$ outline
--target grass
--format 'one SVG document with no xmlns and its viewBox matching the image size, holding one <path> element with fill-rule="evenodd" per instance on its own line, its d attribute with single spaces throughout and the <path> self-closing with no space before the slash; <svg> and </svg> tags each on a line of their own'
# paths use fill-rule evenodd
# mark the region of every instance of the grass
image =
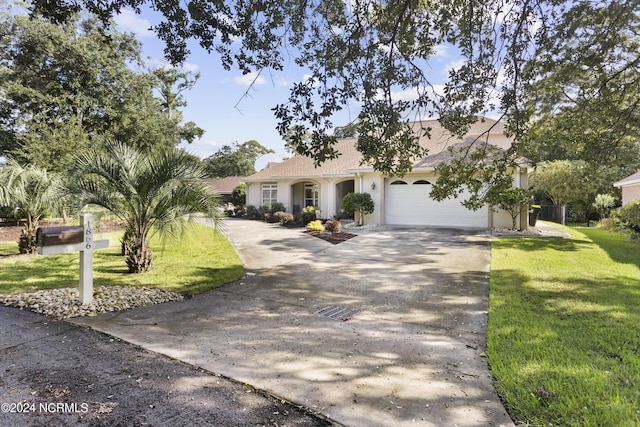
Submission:
<svg viewBox="0 0 640 427">
<path fill-rule="evenodd" d="M 120 245 L 121 231 L 95 236 L 96 239 L 108 238 L 110 242 L 109 249 L 97 250 L 94 254 L 94 286 L 134 286 L 159 288 L 181 292 L 199 293 L 239 279 L 245 274 L 241 261 L 226 238 L 211 228 L 200 225 L 193 224 L 186 235 L 180 239 L 163 242 L 158 239 L 153 240 L 151 246 L 154 256 L 154 267 L 152 271 L 144 274 L 128 274 L 124 258 L 120 253 Z M 79 278 L 79 257 L 77 253 L 41 256 L 0 257 L 0 294 L 77 286 Z M 17 242 L 0 242 L 0 254 L 17 254 Z"/>
<path fill-rule="evenodd" d="M 488 357 L 497 390 L 513 419 L 522 425 L 603 426 L 640 426 L 640 248 L 621 235 L 594 228 L 563 228 L 571 234 L 569 239 L 504 238 L 493 241 L 488 334 Z"/>
</svg>

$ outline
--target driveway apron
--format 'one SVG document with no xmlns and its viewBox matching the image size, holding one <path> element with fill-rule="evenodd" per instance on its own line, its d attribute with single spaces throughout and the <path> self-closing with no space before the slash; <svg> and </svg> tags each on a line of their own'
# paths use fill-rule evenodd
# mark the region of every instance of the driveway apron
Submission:
<svg viewBox="0 0 640 427">
<path fill-rule="evenodd" d="M 354 231 L 358 236 L 336 246 L 301 231 L 259 222 L 229 219 L 224 231 L 244 262 L 248 275 L 242 280 L 185 300 L 88 318 L 75 318 L 72 323 L 89 326 L 154 351 L 247 383 L 318 412 L 339 423 L 352 426 L 448 426 L 513 426 L 493 387 L 485 357 L 490 249 L 489 235 L 483 231 L 384 226 Z"/>
</svg>

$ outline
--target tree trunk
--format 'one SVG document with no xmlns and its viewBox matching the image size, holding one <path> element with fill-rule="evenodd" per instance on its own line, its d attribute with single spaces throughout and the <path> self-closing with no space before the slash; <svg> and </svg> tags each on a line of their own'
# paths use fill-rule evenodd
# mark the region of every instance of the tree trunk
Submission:
<svg viewBox="0 0 640 427">
<path fill-rule="evenodd" d="M 129 238 L 123 241 L 123 247 L 127 257 L 126 262 L 130 273 L 140 273 L 150 271 L 153 267 L 152 261 L 153 255 L 145 239 L 131 235 Z"/>
<path fill-rule="evenodd" d="M 22 254 L 33 254 L 37 253 L 36 234 L 37 227 L 39 222 L 37 218 L 34 219 L 30 214 L 27 214 L 27 221 L 21 233 L 21 235 L 18 241 L 19 251 Z"/>
<path fill-rule="evenodd" d="M 26 229 L 23 229 L 18 241 L 19 252 L 22 254 L 35 254 L 37 251 L 36 239 L 36 235 L 35 231 L 30 230 Z"/>
</svg>

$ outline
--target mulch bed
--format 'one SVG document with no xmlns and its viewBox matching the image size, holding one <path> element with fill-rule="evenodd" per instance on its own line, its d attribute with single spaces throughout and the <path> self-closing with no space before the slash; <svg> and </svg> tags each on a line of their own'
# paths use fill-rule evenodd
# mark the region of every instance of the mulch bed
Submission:
<svg viewBox="0 0 640 427">
<path fill-rule="evenodd" d="M 338 244 L 345 241 L 357 236 L 357 235 L 345 232 L 333 233 L 322 232 L 316 231 L 306 231 L 305 233 L 324 240 L 329 242 L 333 244 Z"/>
</svg>

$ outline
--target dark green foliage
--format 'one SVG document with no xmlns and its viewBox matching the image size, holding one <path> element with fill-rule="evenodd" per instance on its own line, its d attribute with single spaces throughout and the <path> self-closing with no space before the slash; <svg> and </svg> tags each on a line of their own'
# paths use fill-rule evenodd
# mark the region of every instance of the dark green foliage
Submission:
<svg viewBox="0 0 640 427">
<path fill-rule="evenodd" d="M 359 213 L 358 225 L 363 225 L 363 215 L 373 213 L 375 205 L 369 193 L 350 193 L 345 195 L 342 201 L 342 207 L 344 211 L 350 214 Z"/>
<path fill-rule="evenodd" d="M 20 252 L 34 254 L 37 250 L 35 242 L 36 232 L 40 221 L 49 211 L 63 206 L 65 198 L 62 193 L 61 182 L 58 176 L 50 173 L 46 170 L 33 165 L 23 166 L 14 161 L 9 161 L 0 171 L 0 206 L 7 206 L 20 207 L 19 212 L 25 219 L 24 228 L 18 243 Z"/>
<path fill-rule="evenodd" d="M 98 205 L 108 210 L 125 224 L 126 236 L 123 240 L 123 249 L 127 254 L 127 263 L 130 272 L 144 272 L 152 268 L 152 256 L 149 243 L 154 234 L 178 237 L 185 229 L 185 222 L 194 218 L 195 214 L 202 214 L 216 222 L 221 216 L 219 197 L 205 181 L 206 175 L 199 161 L 180 149 L 172 148 L 145 153 L 120 143 L 108 142 L 105 152 L 84 153 L 78 156 L 73 178 L 69 183 L 69 189 L 79 206 Z"/>
<path fill-rule="evenodd" d="M 185 105 L 180 93 L 192 87 L 198 77 L 191 79 L 188 73 L 175 70 L 146 70 L 140 59 L 140 45 L 132 35 L 123 34 L 105 26 L 87 14 L 80 18 L 75 15 L 64 24 L 56 25 L 40 18 L 31 20 L 27 16 L 0 14 L 0 98 L 0 154 L 43 167 L 50 171 L 61 172 L 69 170 L 75 154 L 83 150 L 98 151 L 106 139 L 116 139 L 146 150 L 162 147 L 172 147 L 183 141 L 189 142 L 202 135 L 202 130 L 190 122 L 183 124 L 179 108 Z"/>
<path fill-rule="evenodd" d="M 125 7 L 139 10 L 144 4 L 163 16 L 154 31 L 166 44 L 166 53 L 174 64 L 184 61 L 188 55 L 187 41 L 194 38 L 204 48 L 218 53 L 224 68 L 236 67 L 245 73 L 266 69 L 282 70 L 289 62 L 309 70 L 304 79 L 292 85 L 289 99 L 273 108 L 281 135 L 294 152 L 310 156 L 318 163 L 338 157 L 334 119 L 346 106 L 356 103 L 361 107 L 355 120 L 358 148 L 367 163 L 390 175 L 402 175 L 410 170 L 413 159 L 425 154 L 407 123 L 418 117 L 439 117 L 442 124 L 453 133 L 462 136 L 478 116 L 500 111 L 517 143 L 504 157 L 486 164 L 479 177 L 473 173 L 472 162 L 453 163 L 446 178 L 439 179 L 439 199 L 455 196 L 466 186 L 473 193 L 468 207 L 482 206 L 484 192 L 511 174 L 509 169 L 519 157 L 530 155 L 534 161 L 565 158 L 583 160 L 598 166 L 629 167 L 629 162 L 637 162 L 640 114 L 639 1 L 604 0 L 539 1 L 511 0 L 426 2 L 419 0 L 392 2 L 325 0 L 278 2 L 226 2 L 163 0 L 79 0 L 71 5 L 65 0 L 32 0 L 31 11 L 61 23 L 83 6 L 105 20 Z M 441 66 L 439 53 L 449 48 L 462 58 L 450 72 L 443 88 L 436 90 L 432 71 Z M 455 187 L 443 182 L 455 175 Z"/>
<path fill-rule="evenodd" d="M 245 215 L 246 215 L 248 219 L 255 220 L 261 219 L 263 216 L 260 212 L 256 207 L 252 205 L 248 205 L 247 207 L 246 205 L 246 211 Z"/>
<path fill-rule="evenodd" d="M 246 183 L 239 183 L 233 190 L 231 196 L 231 203 L 237 208 L 243 208 L 246 204 Z"/>
<path fill-rule="evenodd" d="M 299 217 L 299 222 L 304 226 L 305 226 L 312 221 L 313 221 L 317 219 L 316 211 L 315 207 L 311 206 L 308 206 L 303 209 Z"/>
<path fill-rule="evenodd" d="M 253 139 L 242 144 L 235 144 L 231 146 L 226 145 L 211 156 L 203 160 L 206 170 L 210 177 L 221 178 L 229 176 L 247 176 L 255 173 L 255 161 L 261 156 L 275 151 L 266 148 Z"/>
<path fill-rule="evenodd" d="M 284 204 L 280 202 L 273 202 L 270 209 L 268 210 L 272 213 L 280 211 L 284 212 L 285 210 Z"/>
<path fill-rule="evenodd" d="M 488 194 L 486 199 L 489 205 L 497 207 L 508 212 L 512 219 L 512 229 L 516 229 L 517 225 L 517 221 L 523 210 L 527 208 L 532 198 L 530 192 L 524 189 L 510 186 L 502 189 L 492 189 Z"/>
<path fill-rule="evenodd" d="M 640 200 L 634 200 L 616 211 L 615 215 L 611 215 L 621 227 L 632 232 L 632 235 L 637 241 L 640 236 Z"/>
<path fill-rule="evenodd" d="M 619 170 L 595 166 L 591 163 L 581 160 L 570 161 L 566 160 L 545 163 L 540 165 L 533 176 L 530 184 L 538 200 L 545 198 L 549 199 L 554 205 L 569 205 L 573 206 L 580 222 L 586 222 L 598 194 L 603 194 L 615 192 L 612 183 L 621 178 Z"/>
</svg>

